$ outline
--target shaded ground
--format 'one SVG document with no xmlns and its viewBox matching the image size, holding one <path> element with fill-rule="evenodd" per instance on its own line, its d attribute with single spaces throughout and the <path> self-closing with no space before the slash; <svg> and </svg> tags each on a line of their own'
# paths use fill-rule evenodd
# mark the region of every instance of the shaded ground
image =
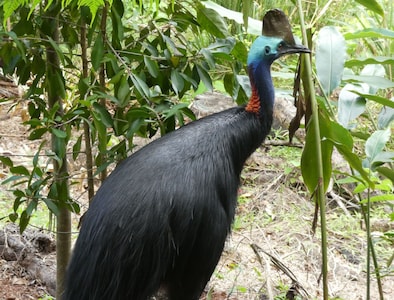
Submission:
<svg viewBox="0 0 394 300">
<path fill-rule="evenodd" d="M 242 176 L 243 184 L 240 190 L 240 198 L 233 233 L 229 238 L 221 260 L 207 287 L 204 299 L 237 299 L 241 300 L 258 299 L 284 299 L 292 286 L 302 299 L 321 299 L 320 270 L 320 240 L 319 227 L 316 234 L 311 233 L 311 226 L 314 213 L 314 206 L 309 200 L 299 179 L 299 169 L 291 164 L 288 157 L 283 158 L 274 155 L 278 149 L 273 146 L 263 146 L 249 160 Z M 329 288 L 331 297 L 350 300 L 365 299 L 366 282 L 365 265 L 366 241 L 360 215 L 348 209 L 339 208 L 336 201 L 331 200 L 327 217 L 329 224 Z M 20 263 L 21 259 L 6 261 L 0 254 L 0 299 L 43 299 L 50 293 L 49 288 L 44 286 L 27 270 Z M 0 155 L 7 155 L 20 162 L 28 162 L 37 146 L 36 142 L 26 141 L 26 129 L 20 125 L 24 112 L 24 107 L 20 106 L 8 113 L 11 103 L 0 104 Z M 379 239 L 383 231 L 394 227 L 389 221 L 380 219 L 373 222 L 386 224 L 382 227 L 376 227 L 375 233 L 378 253 L 383 263 L 392 252 L 392 246 Z M 81 176 L 80 184 L 73 186 L 73 197 L 86 207 L 84 180 Z M 394 283 L 393 276 L 383 277 L 383 288 L 386 299 L 394 299 Z M 10 194 L 6 192 L 4 186 L 0 186 L 0 213 L 3 214 L 4 208 L 12 206 L 13 200 Z M 371 299 L 379 299 L 374 278 L 372 283 L 373 291 Z M 73 167 L 73 172 L 80 172 L 81 168 L 78 162 Z M 3 179 L 7 174 L 6 170 L 0 170 L 0 175 Z M 44 262 L 49 256 L 37 253 Z M 342 197 L 344 208 L 349 204 Z M 277 266 L 281 264 L 285 267 L 281 271 Z M 0 231 L 4 226 L 4 219 L 0 225 Z"/>
</svg>

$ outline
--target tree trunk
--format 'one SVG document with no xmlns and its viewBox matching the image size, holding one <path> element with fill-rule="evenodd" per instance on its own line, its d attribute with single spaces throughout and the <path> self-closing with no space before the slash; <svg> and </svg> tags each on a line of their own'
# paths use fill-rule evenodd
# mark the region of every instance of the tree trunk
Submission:
<svg viewBox="0 0 394 300">
<path fill-rule="evenodd" d="M 71 214 L 66 205 L 69 198 L 68 174 L 66 154 L 67 138 L 57 136 L 52 130 L 51 141 L 51 147 L 54 154 L 53 164 L 54 168 L 54 180 L 51 194 L 59 209 L 59 213 L 57 217 L 56 244 L 57 253 L 56 260 L 57 264 L 56 285 L 56 299 L 60 299 L 64 289 L 64 277 L 70 256 L 71 242 Z M 52 46 L 48 45 L 46 49 L 47 62 L 46 77 L 46 88 L 48 99 L 48 108 L 51 110 L 57 107 L 56 115 L 63 116 L 63 101 L 62 97 L 65 93 L 64 83 L 58 54 Z M 43 28 L 43 33 L 48 35 L 55 43 L 59 43 L 59 24 L 58 20 L 60 11 L 59 3 L 54 2 L 46 12 L 44 17 L 49 20 L 50 30 Z M 63 130 L 63 124 L 55 124 L 54 129 Z"/>
<path fill-rule="evenodd" d="M 94 188 L 93 165 L 93 159 L 91 143 L 91 139 L 90 128 L 88 122 L 84 120 L 83 126 L 84 130 L 85 152 L 86 158 L 87 180 L 87 186 L 89 203 L 93 199 L 94 193 Z M 82 77 L 87 78 L 89 74 L 88 66 L 87 41 L 87 26 L 85 22 L 82 17 L 81 23 L 81 27 L 80 42 L 81 48 L 82 70 Z M 89 95 L 80 95 L 84 98 Z"/>
</svg>

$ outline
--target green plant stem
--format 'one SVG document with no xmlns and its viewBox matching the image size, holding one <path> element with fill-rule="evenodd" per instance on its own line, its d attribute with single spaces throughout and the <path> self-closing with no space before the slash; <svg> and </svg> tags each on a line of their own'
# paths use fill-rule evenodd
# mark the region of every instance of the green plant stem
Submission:
<svg viewBox="0 0 394 300">
<path fill-rule="evenodd" d="M 370 189 L 368 189 L 368 200 L 367 207 L 363 204 L 361 204 L 361 210 L 364 222 L 366 226 L 367 238 L 367 290 L 366 295 L 367 293 L 366 300 L 370 299 L 370 265 L 371 257 L 374 265 L 375 275 L 377 280 L 377 284 L 379 293 L 379 299 L 382 300 L 384 299 L 383 292 L 382 284 L 380 275 L 379 266 L 374 246 L 370 232 Z M 356 194 L 360 203 L 362 198 L 360 194 Z M 355 172 L 351 169 L 353 176 Z"/>
<path fill-rule="evenodd" d="M 328 272 L 327 253 L 327 241 L 326 218 L 326 205 L 323 181 L 323 170 L 322 153 L 320 141 L 321 141 L 319 125 L 317 101 L 316 103 L 315 93 L 310 93 L 310 97 L 312 112 L 312 117 L 310 122 L 313 122 L 314 133 L 315 135 L 317 154 L 316 152 L 318 162 L 316 167 L 317 169 L 319 179 L 315 195 L 318 204 L 320 208 L 321 237 L 322 265 L 322 276 L 323 298 L 324 300 L 328 300 L 328 280 L 327 276 Z M 314 91 L 314 86 L 312 78 L 312 72 L 311 61 L 308 59 L 304 59 L 306 76 L 308 80 L 307 85 L 309 85 L 309 90 Z M 297 0 L 297 5 L 300 17 L 301 29 L 304 43 L 307 43 L 307 34 L 305 25 L 301 0 Z"/>
</svg>

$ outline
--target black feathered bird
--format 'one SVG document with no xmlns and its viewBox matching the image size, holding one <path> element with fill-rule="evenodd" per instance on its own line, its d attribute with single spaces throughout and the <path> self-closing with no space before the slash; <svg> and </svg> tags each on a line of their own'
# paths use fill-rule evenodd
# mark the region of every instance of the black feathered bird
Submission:
<svg viewBox="0 0 394 300">
<path fill-rule="evenodd" d="M 306 47 L 295 44 L 287 19 L 280 10 L 271 10 L 264 18 L 264 33 L 252 44 L 248 58 L 248 69 L 252 90 L 250 101 L 246 106 L 232 108 L 195 121 L 152 142 L 120 163 L 101 186 L 84 218 L 82 226 L 68 270 L 63 300 L 145 300 L 160 288 L 165 288 L 170 300 L 198 300 L 220 257 L 233 220 L 237 201 L 237 191 L 240 181 L 240 174 L 245 161 L 263 141 L 271 128 L 274 99 L 274 89 L 270 73 L 270 66 L 275 59 L 289 53 L 310 52 Z M 277 20 L 284 17 L 284 25 Z"/>
</svg>

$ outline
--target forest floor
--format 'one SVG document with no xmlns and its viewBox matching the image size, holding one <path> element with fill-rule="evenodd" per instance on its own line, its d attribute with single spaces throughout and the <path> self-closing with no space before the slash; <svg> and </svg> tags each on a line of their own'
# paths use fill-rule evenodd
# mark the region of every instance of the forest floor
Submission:
<svg viewBox="0 0 394 300">
<path fill-rule="evenodd" d="M 232 233 L 228 240 L 220 262 L 215 271 L 206 289 L 206 294 L 203 299 L 255 300 L 260 299 L 286 299 L 286 292 L 290 300 L 292 295 L 298 295 L 298 299 L 322 299 L 321 274 L 320 226 L 313 234 L 312 229 L 315 206 L 310 200 L 300 178 L 299 160 L 301 149 L 295 147 L 279 146 L 270 139 L 248 160 L 242 175 L 242 185 L 239 191 L 239 203 Z M 329 193 L 327 217 L 328 227 L 329 293 L 332 299 L 347 299 L 351 300 L 366 299 L 366 234 L 361 215 L 356 208 L 355 201 L 348 195 L 334 189 Z M 0 155 L 6 155 L 21 164 L 27 164 L 39 146 L 38 142 L 27 141 L 28 131 L 21 123 L 25 113 L 23 105 L 9 111 L 12 103 L 1 103 L 0 108 Z M 51 290 L 19 262 L 20 258 L 8 261 L 0 252 L 0 300 L 50 299 Z M 394 224 L 384 217 L 387 207 L 376 207 L 372 220 L 372 225 L 378 258 L 384 272 L 384 265 L 393 252 L 394 246 L 383 238 L 383 233 L 394 228 Z M 0 232 L 9 230 L 6 217 L 12 210 L 13 201 L 12 194 L 6 190 L 6 186 L 0 186 Z M 38 211 L 28 229 L 30 235 L 42 233 L 41 227 L 46 227 L 48 214 L 44 211 Z M 86 209 L 86 195 L 84 178 L 81 176 L 79 184 L 73 184 L 72 197 L 81 203 L 82 210 Z M 394 277 L 392 269 L 390 275 L 382 278 L 384 299 L 394 299 Z M 44 254 L 32 250 L 36 258 L 53 265 L 55 251 Z M 375 277 L 371 275 L 371 299 L 379 299 Z M 76 162 L 71 171 L 79 173 L 82 167 Z M 5 178 L 9 175 L 5 168 L 0 170 L 1 177 Z M 74 216 L 74 223 L 77 224 L 80 216 Z M 18 234 L 7 232 L 9 236 Z"/>
</svg>

